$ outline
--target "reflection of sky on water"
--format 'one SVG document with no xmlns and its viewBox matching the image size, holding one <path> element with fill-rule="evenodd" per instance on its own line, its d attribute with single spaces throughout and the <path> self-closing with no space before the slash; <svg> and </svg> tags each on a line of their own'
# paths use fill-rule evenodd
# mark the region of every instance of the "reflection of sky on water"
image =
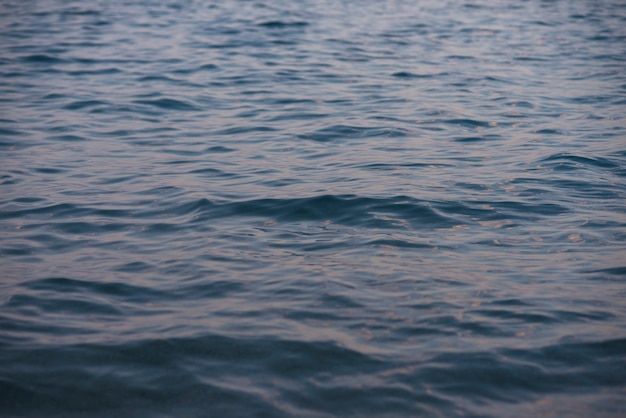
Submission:
<svg viewBox="0 0 626 418">
<path fill-rule="evenodd" d="M 76 387 L 89 411 L 89 395 L 104 393 L 118 406 L 138 394 L 173 403 L 172 386 L 194 412 L 206 405 L 193 396 L 244 405 L 250 415 L 280 416 L 275 411 L 375 411 L 376 401 L 403 411 L 439 411 L 446 416 L 479 414 L 489 405 L 522 417 L 526 411 L 557 411 L 555 403 L 569 404 L 583 392 L 600 393 L 586 404 L 611 399 L 624 378 L 610 374 L 619 360 L 623 327 L 623 165 L 623 11 L 616 2 L 419 2 L 246 2 L 58 2 L 2 3 L 0 18 L 0 125 L 0 228 L 4 299 L 0 324 L 10 325 L 0 339 L 11 359 L 0 364 L 9 386 L 45 409 L 53 401 L 68 407 L 67 387 Z"/>
</svg>

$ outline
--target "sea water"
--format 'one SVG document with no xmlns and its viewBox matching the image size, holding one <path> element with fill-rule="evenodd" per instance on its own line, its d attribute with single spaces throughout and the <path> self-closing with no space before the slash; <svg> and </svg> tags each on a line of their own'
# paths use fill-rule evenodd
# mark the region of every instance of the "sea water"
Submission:
<svg viewBox="0 0 626 418">
<path fill-rule="evenodd" d="M 626 413 L 626 7 L 624 1 L 244 0 L 92 0 L 3 0 L 0 7 L 0 415 L 8 417 L 592 417 L 623 417 Z"/>
</svg>

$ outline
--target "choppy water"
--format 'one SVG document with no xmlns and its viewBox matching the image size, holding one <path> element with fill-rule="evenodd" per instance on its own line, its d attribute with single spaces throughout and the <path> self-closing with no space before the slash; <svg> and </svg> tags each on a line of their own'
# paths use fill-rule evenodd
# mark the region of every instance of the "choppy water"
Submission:
<svg viewBox="0 0 626 418">
<path fill-rule="evenodd" d="M 373 1 L 138 1 L 8 0 L 0 2 L 0 416 L 31 417 L 400 417 L 525 416 L 617 417 L 626 415 L 626 121 L 626 4 L 621 1 Z"/>
</svg>

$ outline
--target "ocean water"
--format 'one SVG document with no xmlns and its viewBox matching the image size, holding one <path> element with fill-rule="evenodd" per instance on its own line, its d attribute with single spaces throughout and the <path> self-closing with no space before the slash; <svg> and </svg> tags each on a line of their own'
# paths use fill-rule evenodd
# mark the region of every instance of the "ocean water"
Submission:
<svg viewBox="0 0 626 418">
<path fill-rule="evenodd" d="M 622 1 L 350 0 L 179 0 L 2 0 L 0 8 L 0 417 L 626 417 L 626 4 Z"/>
</svg>

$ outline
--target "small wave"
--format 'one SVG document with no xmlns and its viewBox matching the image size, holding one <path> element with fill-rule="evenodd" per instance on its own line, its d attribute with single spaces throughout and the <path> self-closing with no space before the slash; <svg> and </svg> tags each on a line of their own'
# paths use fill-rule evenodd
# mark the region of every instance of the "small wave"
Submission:
<svg viewBox="0 0 626 418">
<path fill-rule="evenodd" d="M 626 279 L 626 266 L 619 266 L 617 267 L 613 267 L 601 269 L 593 270 L 585 270 L 586 273 L 590 273 L 597 277 L 615 279 Z"/>
<path fill-rule="evenodd" d="M 112 303 L 107 303 L 100 300 L 88 300 L 84 294 L 79 297 L 73 297 L 69 294 L 55 293 L 54 296 L 50 294 L 44 297 L 41 293 L 37 296 L 33 296 L 26 294 L 13 295 L 9 301 L 4 304 L 4 308 L 13 310 L 30 309 L 34 309 L 38 315 L 52 315 L 56 313 L 85 315 L 114 316 L 120 316 L 124 313 Z M 90 331 L 82 331 L 87 333 Z"/>
<path fill-rule="evenodd" d="M 563 131 L 555 129 L 541 129 L 536 131 L 537 134 L 546 135 L 563 135 L 564 133 Z"/>
<path fill-rule="evenodd" d="M 228 216 L 255 216 L 276 219 L 289 222 L 302 221 L 323 222 L 329 220 L 336 224 L 357 225 L 368 227 L 397 228 L 394 218 L 404 219 L 399 225 L 414 224 L 426 224 L 431 225 L 448 224 L 450 220 L 432 210 L 427 203 L 404 197 L 381 199 L 350 196 L 323 195 L 308 198 L 286 199 L 262 199 L 224 204 L 217 206 L 211 215 Z"/>
<path fill-rule="evenodd" d="M 312 133 L 308 134 L 300 135 L 299 138 L 321 142 L 331 142 L 355 138 L 388 137 L 402 137 L 407 135 L 408 131 L 398 128 L 365 127 L 346 125 L 334 125 L 329 127 L 323 128 Z"/>
<path fill-rule="evenodd" d="M 444 76 L 448 74 L 446 73 L 435 73 L 421 74 L 417 74 L 405 71 L 400 71 L 402 72 L 396 72 L 392 74 L 393 77 L 402 78 L 412 79 L 413 78 L 417 79 L 426 78 L 431 78 L 435 77 Z"/>
<path fill-rule="evenodd" d="M 113 304 L 128 302 L 136 303 L 157 302 L 171 299 L 171 295 L 166 292 L 158 290 L 153 287 L 139 286 L 131 283 L 116 281 L 95 281 L 75 279 L 63 277 L 52 277 L 25 281 L 21 283 L 20 287 L 26 289 L 26 292 L 32 291 L 45 292 L 49 295 L 57 294 L 60 298 L 64 295 L 73 295 L 78 298 L 84 298 L 103 301 L 103 298 Z"/>
<path fill-rule="evenodd" d="M 469 143 L 487 141 L 502 140 L 503 138 L 502 136 L 498 135 L 482 135 L 478 136 L 472 136 L 456 137 L 453 139 L 457 142 L 464 142 Z"/>
<path fill-rule="evenodd" d="M 212 63 L 207 63 L 209 64 L 203 64 L 197 67 L 188 68 L 182 69 L 176 69 L 172 71 L 172 73 L 177 74 L 191 74 L 199 72 L 208 71 L 215 71 L 220 69 L 221 68 L 217 65 Z"/>
<path fill-rule="evenodd" d="M 77 100 L 79 101 L 74 101 L 64 106 L 65 109 L 70 110 L 79 110 L 92 107 L 103 106 L 109 105 L 109 103 L 99 100 Z"/>
<path fill-rule="evenodd" d="M 489 122 L 472 119 L 446 119 L 441 121 L 445 124 L 450 125 L 461 126 L 469 128 L 486 128 L 490 127 Z"/>
<path fill-rule="evenodd" d="M 190 102 L 179 100 L 167 98 L 160 98 L 162 99 L 148 100 L 135 100 L 134 103 L 147 105 L 155 107 L 166 110 L 188 111 L 192 111 L 199 110 L 199 108 Z"/>
<path fill-rule="evenodd" d="M 291 21 L 271 20 L 263 22 L 257 24 L 257 26 L 262 27 L 273 29 L 298 28 L 305 27 L 309 25 L 309 23 L 304 21 Z"/>
<path fill-rule="evenodd" d="M 567 166 L 574 168 L 575 167 L 588 167 L 607 168 L 612 169 L 621 167 L 619 163 L 610 159 L 601 157 L 590 157 L 580 156 L 573 154 L 561 153 L 557 153 L 544 158 L 538 161 L 545 163 L 551 163 L 551 165 L 555 165 L 561 168 L 565 168 Z"/>
<path fill-rule="evenodd" d="M 26 132 L 19 130 L 7 128 L 1 128 L 0 126 L 0 135 L 5 136 L 21 136 L 26 135 Z"/>
<path fill-rule="evenodd" d="M 84 137 L 76 135 L 71 135 L 67 134 L 69 135 L 58 135 L 52 136 L 47 138 L 48 141 L 52 141 L 71 142 L 78 142 L 87 141 L 88 139 Z"/>
<path fill-rule="evenodd" d="M 106 68 L 91 70 L 86 70 L 68 71 L 67 73 L 73 76 L 88 76 L 107 75 L 111 75 L 123 72 L 122 70 L 112 67 L 114 68 Z"/>
<path fill-rule="evenodd" d="M 8 219 L 22 217 L 35 216 L 41 214 L 52 217 L 57 216 L 63 217 L 66 216 L 77 216 L 84 215 L 87 211 L 78 205 L 66 203 L 63 203 L 57 204 L 19 210 L 7 210 L 0 214 L 0 218 L 4 219 Z"/>
<path fill-rule="evenodd" d="M 22 57 L 21 60 L 25 62 L 31 63 L 52 64 L 56 64 L 65 62 L 64 60 L 55 56 L 47 54 L 35 54 Z"/>
<path fill-rule="evenodd" d="M 238 134 L 244 134 L 258 132 L 274 132 L 278 130 L 275 128 L 263 125 L 258 125 L 256 126 L 253 125 L 249 126 L 242 126 L 232 127 L 216 131 L 211 134 L 217 135 L 221 135 L 228 136 Z"/>
</svg>

